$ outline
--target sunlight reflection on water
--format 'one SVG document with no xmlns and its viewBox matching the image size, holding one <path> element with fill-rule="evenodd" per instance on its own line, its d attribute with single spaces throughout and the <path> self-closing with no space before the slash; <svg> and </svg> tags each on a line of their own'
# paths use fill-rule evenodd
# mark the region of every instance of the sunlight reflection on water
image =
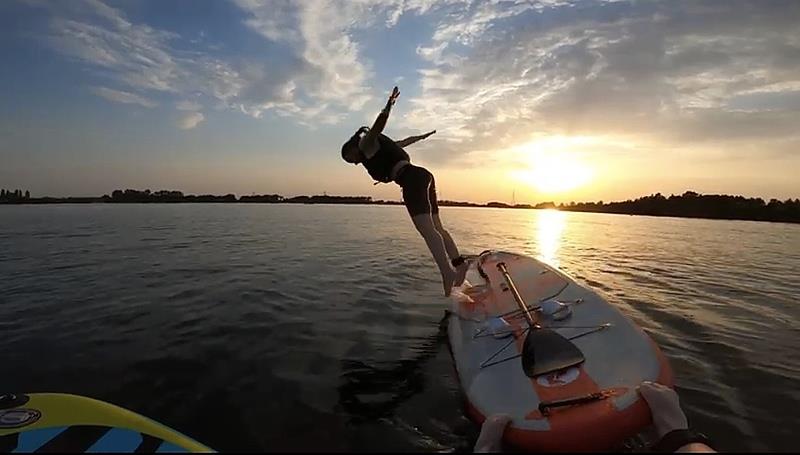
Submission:
<svg viewBox="0 0 800 455">
<path fill-rule="evenodd" d="M 555 267 L 559 267 L 560 263 L 558 254 L 566 221 L 566 214 L 557 210 L 542 210 L 538 214 L 534 221 L 535 236 L 538 242 L 538 248 L 539 252 L 537 256 L 542 261 Z"/>
</svg>

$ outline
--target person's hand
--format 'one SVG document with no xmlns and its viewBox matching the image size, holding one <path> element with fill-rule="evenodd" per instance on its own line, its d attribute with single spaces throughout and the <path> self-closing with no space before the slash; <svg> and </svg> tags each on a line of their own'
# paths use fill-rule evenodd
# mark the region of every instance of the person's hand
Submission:
<svg viewBox="0 0 800 455">
<path fill-rule="evenodd" d="M 638 391 L 647 403 L 651 411 L 653 419 L 653 423 L 659 439 L 671 431 L 676 430 L 688 429 L 688 421 L 680 406 L 678 395 L 671 389 L 661 384 L 645 381 L 639 386 Z"/>
<path fill-rule="evenodd" d="M 474 452 L 481 453 L 502 452 L 502 438 L 506 427 L 512 420 L 509 415 L 501 414 L 496 414 L 488 417 L 483 423 L 480 434 L 475 445 Z"/>
<path fill-rule="evenodd" d="M 398 88 L 396 85 L 393 89 L 392 93 L 391 93 L 387 102 L 387 107 L 389 107 L 393 106 L 400 93 Z"/>
</svg>

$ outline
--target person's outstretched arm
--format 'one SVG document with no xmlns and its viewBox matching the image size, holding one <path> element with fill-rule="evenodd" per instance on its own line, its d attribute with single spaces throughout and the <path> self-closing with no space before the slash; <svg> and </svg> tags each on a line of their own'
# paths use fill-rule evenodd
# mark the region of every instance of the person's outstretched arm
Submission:
<svg viewBox="0 0 800 455">
<path fill-rule="evenodd" d="M 436 129 L 432 131 L 422 135 L 414 136 L 409 137 L 396 142 L 400 147 L 405 147 L 421 140 L 425 139 L 435 133 L 436 133 Z"/>
<path fill-rule="evenodd" d="M 385 106 L 376 119 L 373 125 L 361 142 L 361 149 L 369 159 L 377 151 L 378 147 L 377 138 L 382 132 L 386 125 L 391 109 L 399 95 L 399 89 L 395 86 Z"/>
</svg>

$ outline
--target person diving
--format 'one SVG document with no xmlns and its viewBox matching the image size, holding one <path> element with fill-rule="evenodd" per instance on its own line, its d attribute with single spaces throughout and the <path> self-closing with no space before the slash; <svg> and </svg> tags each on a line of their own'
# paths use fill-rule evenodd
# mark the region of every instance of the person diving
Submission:
<svg viewBox="0 0 800 455">
<path fill-rule="evenodd" d="M 425 241 L 440 271 L 445 296 L 449 296 L 453 287 L 459 287 L 464 281 L 468 266 L 466 258 L 460 255 L 457 246 L 448 231 L 444 228 L 440 219 L 434 175 L 425 168 L 413 164 L 405 148 L 436 133 L 435 129 L 425 134 L 408 137 L 397 142 L 383 134 L 392 108 L 400 93 L 398 87 L 394 87 L 385 106 L 381 111 L 371 127 L 361 126 L 341 148 L 341 156 L 347 162 L 355 165 L 362 164 L 373 179 L 378 182 L 388 183 L 393 182 L 401 186 L 403 202 L 414 225 Z"/>
</svg>

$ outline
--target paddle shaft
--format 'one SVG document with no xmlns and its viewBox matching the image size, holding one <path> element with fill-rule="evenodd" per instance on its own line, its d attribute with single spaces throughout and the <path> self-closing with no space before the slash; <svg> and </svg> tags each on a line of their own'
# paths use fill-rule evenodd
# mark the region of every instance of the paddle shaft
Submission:
<svg viewBox="0 0 800 455">
<path fill-rule="evenodd" d="M 516 288 L 504 262 L 498 263 L 497 267 L 503 276 L 516 302 L 525 316 L 525 318 L 531 328 L 539 328 L 538 324 L 536 320 L 529 310 L 523 299 Z"/>
</svg>

